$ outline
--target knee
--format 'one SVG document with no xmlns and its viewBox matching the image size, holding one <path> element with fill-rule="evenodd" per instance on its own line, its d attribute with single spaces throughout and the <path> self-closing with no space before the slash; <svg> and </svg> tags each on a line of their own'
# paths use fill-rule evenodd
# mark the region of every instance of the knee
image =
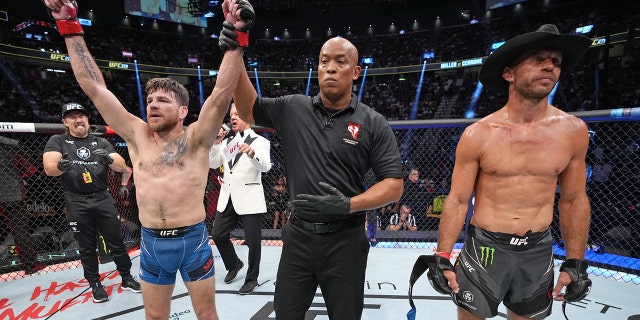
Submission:
<svg viewBox="0 0 640 320">
<path fill-rule="evenodd" d="M 205 308 L 199 308 L 195 310 L 196 315 L 197 319 L 213 319 L 217 320 L 218 318 L 217 311 L 216 313 L 215 307 L 207 307 Z"/>
</svg>

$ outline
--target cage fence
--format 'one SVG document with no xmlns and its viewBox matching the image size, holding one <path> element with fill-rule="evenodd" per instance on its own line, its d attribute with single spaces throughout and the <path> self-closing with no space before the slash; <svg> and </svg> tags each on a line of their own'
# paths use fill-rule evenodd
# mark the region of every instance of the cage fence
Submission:
<svg viewBox="0 0 640 320">
<path fill-rule="evenodd" d="M 18 132 L 4 123 L 0 135 L 0 183 L 3 189 L 0 205 L 0 281 L 12 280 L 47 267 L 42 272 L 54 272 L 66 268 L 80 266 L 77 244 L 68 228 L 60 178 L 46 176 L 42 164 L 42 155 L 45 144 L 52 134 L 62 132 L 62 125 L 35 124 L 35 132 Z M 592 272 L 597 275 L 637 283 L 631 277 L 640 275 L 640 128 L 638 120 L 621 121 L 590 117 L 582 117 L 589 124 L 590 144 L 587 156 L 587 191 L 591 204 L 591 223 L 586 257 L 595 268 Z M 405 189 L 400 201 L 367 212 L 365 231 L 373 246 L 392 249 L 413 248 L 429 253 L 435 250 L 438 226 L 444 200 L 449 192 L 457 142 L 464 129 L 473 119 L 459 120 L 398 121 L 392 122 L 402 159 L 405 178 Z M 258 132 L 271 141 L 272 170 L 262 175 L 267 208 L 262 218 L 263 245 L 281 245 L 280 232 L 290 212 L 283 153 L 278 133 L 258 128 Z M 129 183 L 130 192 L 127 198 L 118 197 L 116 192 L 120 177 L 118 172 L 109 172 L 110 189 L 117 202 L 126 244 L 129 249 L 138 248 L 140 238 L 138 214 L 135 196 L 135 179 Z M 219 169 L 210 169 L 203 204 L 207 212 L 206 223 L 210 229 L 215 218 L 215 211 L 222 175 Z M 389 230 L 395 216 L 404 207 L 411 215 L 418 230 Z M 125 159 L 129 159 L 126 144 L 118 135 L 107 133 L 103 126 L 93 126 L 93 134 L 104 135 Z M 554 251 L 559 261 L 564 259 L 563 243 L 558 223 L 558 212 L 556 204 L 551 230 L 554 238 Z M 244 234 L 240 224 L 232 234 L 237 243 L 242 243 Z M 376 183 L 373 173 L 368 173 L 363 184 L 367 187 Z M 19 185 L 18 189 L 9 190 L 11 185 Z M 108 256 L 102 254 L 100 258 L 108 261 Z"/>
</svg>

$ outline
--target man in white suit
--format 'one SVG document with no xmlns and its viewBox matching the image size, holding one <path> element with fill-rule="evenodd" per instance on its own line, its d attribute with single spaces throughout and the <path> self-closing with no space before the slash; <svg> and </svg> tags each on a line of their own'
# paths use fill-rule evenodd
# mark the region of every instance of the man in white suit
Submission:
<svg viewBox="0 0 640 320">
<path fill-rule="evenodd" d="M 212 230 L 212 237 L 219 251 L 228 272 L 224 280 L 226 284 L 232 282 L 244 264 L 238 257 L 230 240 L 230 233 L 237 225 L 241 218 L 245 234 L 245 244 L 249 247 L 248 261 L 249 265 L 244 284 L 237 293 L 248 294 L 252 292 L 258 284 L 259 265 L 261 257 L 261 214 L 266 212 L 266 202 L 262 183 L 261 174 L 271 169 L 270 152 L 270 142 L 253 131 L 249 124 L 239 118 L 234 104 L 230 110 L 231 128 L 236 135 L 224 138 L 226 132 L 222 129 L 209 153 L 210 168 L 217 168 L 223 165 L 223 180 L 217 205 L 217 210 Z"/>
</svg>

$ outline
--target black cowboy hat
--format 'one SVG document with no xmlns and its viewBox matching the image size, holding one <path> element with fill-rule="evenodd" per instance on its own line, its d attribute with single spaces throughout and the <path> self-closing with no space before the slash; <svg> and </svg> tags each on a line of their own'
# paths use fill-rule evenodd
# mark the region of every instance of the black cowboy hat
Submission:
<svg viewBox="0 0 640 320">
<path fill-rule="evenodd" d="M 535 31 L 519 35 L 507 41 L 490 55 L 484 62 L 479 73 L 479 81 L 486 87 L 499 93 L 504 93 L 508 91 L 509 84 L 502 76 L 504 68 L 511 65 L 518 58 L 527 51 L 535 49 L 546 49 L 559 50 L 562 54 L 562 62 L 561 66 L 562 74 L 567 74 L 570 69 L 576 65 L 591 45 L 592 40 L 583 36 L 572 34 L 560 34 L 556 26 L 552 24 L 546 24 L 541 26 Z"/>
</svg>

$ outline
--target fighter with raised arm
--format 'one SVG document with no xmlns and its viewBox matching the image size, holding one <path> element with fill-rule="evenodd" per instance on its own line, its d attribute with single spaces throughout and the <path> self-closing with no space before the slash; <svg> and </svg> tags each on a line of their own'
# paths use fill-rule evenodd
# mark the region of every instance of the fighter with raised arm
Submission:
<svg viewBox="0 0 640 320">
<path fill-rule="evenodd" d="M 105 120 L 127 143 L 136 181 L 136 192 L 142 229 L 140 275 L 146 319 L 165 319 L 169 318 L 171 297 L 178 269 L 188 290 L 198 319 L 218 319 L 215 304 L 215 290 L 213 256 L 204 222 L 205 214 L 203 200 L 209 164 L 208 154 L 230 104 L 232 95 L 243 67 L 242 50 L 239 46 L 227 45 L 214 89 L 202 107 L 197 121 L 184 128 L 183 124 L 188 112 L 188 93 L 185 87 L 173 79 L 165 78 L 150 79 L 146 84 L 147 122 L 129 113 L 106 85 L 101 73 L 89 52 L 82 35 L 83 31 L 77 19 L 77 5 L 75 1 L 61 0 L 43 0 L 65 40 L 74 74 L 82 89 L 94 103 Z M 252 6 L 245 0 L 236 6 L 224 8 L 234 35 L 245 35 L 252 24 L 254 15 Z"/>
</svg>

